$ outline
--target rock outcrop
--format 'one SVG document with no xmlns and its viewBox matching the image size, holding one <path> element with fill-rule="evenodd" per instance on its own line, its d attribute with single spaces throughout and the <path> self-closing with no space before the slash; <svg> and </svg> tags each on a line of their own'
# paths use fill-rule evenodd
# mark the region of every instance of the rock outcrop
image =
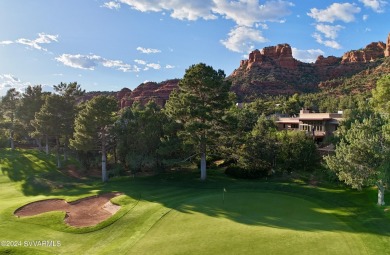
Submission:
<svg viewBox="0 0 390 255">
<path fill-rule="evenodd" d="M 298 61 L 293 58 L 292 54 L 292 50 L 289 44 L 279 44 L 275 46 L 266 47 L 260 51 L 256 50 L 250 53 L 248 60 L 242 60 L 240 66 L 244 66 L 248 69 L 252 68 L 252 66 L 260 66 L 263 68 L 271 68 L 276 65 L 282 67 L 282 68 L 293 69 L 297 68 Z"/>
<path fill-rule="evenodd" d="M 342 64 L 351 63 L 363 63 L 372 62 L 380 58 L 384 58 L 384 52 L 386 48 L 386 44 L 382 42 L 373 42 L 365 47 L 364 49 L 359 50 L 355 50 L 347 52 L 343 55 L 341 62 Z"/>
<path fill-rule="evenodd" d="M 325 58 L 323 55 L 319 55 L 321 56 L 318 56 L 315 62 L 315 66 L 320 67 L 322 67 L 336 65 L 340 64 L 341 60 L 342 59 L 334 56 L 329 56 Z"/>
<path fill-rule="evenodd" d="M 390 57 L 390 32 L 387 39 L 386 47 L 384 52 L 384 56 L 386 57 Z"/>
<path fill-rule="evenodd" d="M 136 102 L 140 103 L 142 106 L 150 101 L 153 101 L 160 106 L 164 106 L 166 102 L 169 98 L 171 92 L 178 87 L 179 79 L 174 79 L 172 80 L 168 80 L 160 83 L 152 82 L 143 83 L 131 92 L 121 99 L 121 108 L 132 106 Z"/>
</svg>

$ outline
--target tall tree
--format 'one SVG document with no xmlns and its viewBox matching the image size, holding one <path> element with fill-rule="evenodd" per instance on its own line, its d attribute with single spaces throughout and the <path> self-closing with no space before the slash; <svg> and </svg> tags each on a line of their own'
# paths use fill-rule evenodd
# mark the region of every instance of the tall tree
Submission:
<svg viewBox="0 0 390 255">
<path fill-rule="evenodd" d="M 102 181 L 105 182 L 108 180 L 107 171 L 107 154 L 106 156 L 107 148 L 107 137 L 109 134 L 111 128 L 115 121 L 115 113 L 118 108 L 118 102 L 114 97 L 98 96 L 87 102 L 84 108 L 79 113 L 75 120 L 75 132 L 73 137 L 70 141 L 71 147 L 84 152 L 100 149 L 102 158 Z"/>
<path fill-rule="evenodd" d="M 45 96 L 45 102 L 38 113 L 35 114 L 35 118 L 32 124 L 35 128 L 36 132 L 40 134 L 46 138 L 46 153 L 48 153 L 48 138 L 51 137 L 55 138 L 56 144 L 57 163 L 57 167 L 61 168 L 60 151 L 60 138 L 66 133 L 69 128 L 69 124 L 67 121 L 69 112 L 67 107 L 67 103 L 64 97 L 57 94 L 53 94 Z"/>
<path fill-rule="evenodd" d="M 225 73 L 221 70 L 216 71 L 211 66 L 201 63 L 192 66 L 187 70 L 183 78 L 179 83 L 179 89 L 172 93 L 166 105 L 166 114 L 173 119 L 183 124 L 184 129 L 179 134 L 188 141 L 196 145 L 201 156 L 201 180 L 206 180 L 206 153 L 209 144 L 216 141 L 216 139 L 224 111 L 230 106 L 229 95 L 230 84 L 225 79 Z"/>
<path fill-rule="evenodd" d="M 136 104 L 123 110 L 119 118 L 115 123 L 115 133 L 117 141 L 117 146 L 120 162 L 133 173 L 144 170 L 157 169 L 161 167 L 161 160 L 158 153 L 161 143 L 161 139 L 163 135 L 163 124 L 166 118 L 154 102 L 150 102 L 144 106 Z"/>
<path fill-rule="evenodd" d="M 2 111 L 6 118 L 6 120 L 5 127 L 9 130 L 10 146 L 13 151 L 15 147 L 14 143 L 14 139 L 16 122 L 16 112 L 18 103 L 20 98 L 20 93 L 14 88 L 12 88 L 7 91 L 6 95 L 2 98 L 1 107 L 2 105 Z"/>
<path fill-rule="evenodd" d="M 274 164 L 276 153 L 276 125 L 274 121 L 266 118 L 265 115 L 261 115 L 251 132 L 247 134 L 245 143 L 238 151 L 239 158 L 238 159 L 238 165 L 242 168 L 248 171 L 252 172 L 253 177 L 258 177 L 267 175 L 274 168 Z"/>
<path fill-rule="evenodd" d="M 62 124 L 63 122 L 62 136 L 64 151 L 64 159 L 67 160 L 67 151 L 69 140 L 73 133 L 74 129 L 74 123 L 78 108 L 76 107 L 78 99 L 85 93 L 85 90 L 82 90 L 80 85 L 76 82 L 68 83 L 62 83 L 62 82 L 58 85 L 54 85 L 53 87 L 56 92 L 63 98 L 62 103 Z"/>
<path fill-rule="evenodd" d="M 378 188 L 378 205 L 384 205 L 384 192 L 390 171 L 389 145 L 384 138 L 382 126 L 384 121 L 378 116 L 374 116 L 361 121 L 363 122 L 356 121 L 352 124 L 350 129 L 340 130 L 341 141 L 336 146 L 335 155 L 325 157 L 326 162 L 330 169 L 335 171 L 340 180 L 355 188 L 360 189 L 364 186 L 376 185 Z"/>
<path fill-rule="evenodd" d="M 32 122 L 35 118 L 35 114 L 40 111 L 41 108 L 45 101 L 43 94 L 41 84 L 36 86 L 28 86 L 25 90 L 21 97 L 20 102 L 17 108 L 17 116 L 23 128 L 26 133 L 26 135 L 31 136 L 35 138 L 40 149 L 41 149 L 41 141 L 40 137 L 36 135 L 34 125 L 33 127 Z"/>
</svg>

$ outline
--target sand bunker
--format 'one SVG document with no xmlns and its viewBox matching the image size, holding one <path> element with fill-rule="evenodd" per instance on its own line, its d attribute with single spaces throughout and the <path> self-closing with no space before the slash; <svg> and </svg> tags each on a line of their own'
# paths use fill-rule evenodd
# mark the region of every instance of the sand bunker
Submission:
<svg viewBox="0 0 390 255">
<path fill-rule="evenodd" d="M 111 198 L 121 195 L 121 193 L 109 193 L 101 195 L 95 196 L 85 198 L 69 203 L 62 199 L 52 199 L 39 201 L 30 203 L 17 209 L 14 214 L 19 217 L 30 216 L 52 211 L 63 211 L 67 213 L 64 220 L 68 225 L 79 227 L 93 226 L 107 219 L 117 212 L 120 208 L 120 206 L 112 204 L 110 201 Z"/>
</svg>

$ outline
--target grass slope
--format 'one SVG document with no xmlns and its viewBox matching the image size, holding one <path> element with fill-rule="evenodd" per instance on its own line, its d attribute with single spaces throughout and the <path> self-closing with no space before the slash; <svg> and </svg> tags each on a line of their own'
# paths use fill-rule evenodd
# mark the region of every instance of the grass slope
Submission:
<svg viewBox="0 0 390 255">
<path fill-rule="evenodd" d="M 0 150 L 0 241 L 20 241 L 21 247 L 0 246 L 0 254 L 178 254 L 254 254 L 390 254 L 390 214 L 375 206 L 375 190 L 360 192 L 334 187 L 313 187 L 290 183 L 254 181 L 240 181 L 227 178 L 219 171 L 210 171 L 209 180 L 205 182 L 198 181 L 198 173 L 177 173 L 145 178 L 127 178 L 112 180 L 106 184 L 102 184 L 95 180 L 82 181 L 68 177 L 55 168 L 55 159 L 38 152 Z M 78 229 L 67 226 L 63 223 L 64 214 L 59 211 L 26 218 L 17 218 L 12 214 L 18 207 L 33 201 L 50 198 L 64 198 L 70 201 L 86 196 L 119 190 L 125 194 L 113 200 L 122 206 L 121 210 L 110 219 L 94 227 Z M 45 240 L 59 241 L 61 246 L 47 247 L 31 242 Z M 224 202 L 222 196 L 224 187 L 227 191 Z"/>
</svg>

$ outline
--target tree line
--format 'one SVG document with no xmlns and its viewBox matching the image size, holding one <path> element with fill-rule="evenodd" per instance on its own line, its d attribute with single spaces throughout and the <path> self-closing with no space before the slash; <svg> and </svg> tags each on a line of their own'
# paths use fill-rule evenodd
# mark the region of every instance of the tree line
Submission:
<svg viewBox="0 0 390 255">
<path fill-rule="evenodd" d="M 163 171 L 187 161 L 198 162 L 201 180 L 207 179 L 207 167 L 219 162 L 227 167 L 226 173 L 235 177 L 246 178 L 256 178 L 285 172 L 302 171 L 310 172 L 317 168 L 321 162 L 315 142 L 309 134 L 298 132 L 277 130 L 274 114 L 298 115 L 300 108 L 309 108 L 316 111 L 334 112 L 343 108 L 346 117 L 335 136 L 327 142 L 336 144 L 335 154 L 324 158 L 328 168 L 332 171 L 344 182 L 356 188 L 376 184 L 383 192 L 388 180 L 390 130 L 389 125 L 390 77 L 386 75 L 381 79 L 372 94 L 336 97 L 318 94 L 283 96 L 265 96 L 240 107 L 236 107 L 236 98 L 222 70 L 214 70 L 211 66 L 201 63 L 188 68 L 179 84 L 179 88 L 172 93 L 165 106 L 161 108 L 152 101 L 145 105 L 136 104 L 120 110 L 116 98 L 107 96 L 97 96 L 86 102 L 81 102 L 80 99 L 84 92 L 76 82 L 68 84 L 64 83 L 54 86 L 54 93 L 43 92 L 41 86 L 28 86 L 23 94 L 11 88 L 1 100 L 0 115 L 0 128 L 5 131 L 0 137 L 0 143 L 7 144 L 14 150 L 16 141 L 34 144 L 40 149 L 49 154 L 49 149 L 54 149 L 57 156 L 57 166 L 61 167 L 62 160 L 66 160 L 69 152 L 77 153 L 77 157 L 87 169 L 97 164 L 102 170 L 102 181 L 108 181 L 108 173 L 129 171 L 133 174 L 142 171 Z"/>
</svg>

